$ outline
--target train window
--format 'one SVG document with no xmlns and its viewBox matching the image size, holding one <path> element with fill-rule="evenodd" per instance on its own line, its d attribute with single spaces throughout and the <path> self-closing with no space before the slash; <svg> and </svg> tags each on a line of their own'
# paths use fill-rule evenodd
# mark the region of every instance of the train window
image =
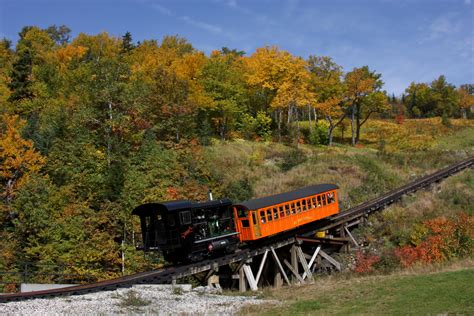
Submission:
<svg viewBox="0 0 474 316">
<path fill-rule="evenodd" d="M 307 203 L 306 199 L 303 199 L 302 202 L 302 211 L 304 211 L 302 212 L 307 211 Z"/>
<path fill-rule="evenodd" d="M 265 212 L 266 211 L 262 210 L 260 212 L 260 217 L 262 224 L 266 223 Z"/>
<path fill-rule="evenodd" d="M 275 208 L 273 208 L 273 216 L 276 221 L 279 217 L 278 216 L 278 210 L 275 206 Z"/>
<path fill-rule="evenodd" d="M 317 203 L 316 198 L 314 195 L 311 199 L 312 204 L 312 208 L 316 208 L 317 207 Z"/>
<path fill-rule="evenodd" d="M 269 207 L 269 209 L 267 209 L 267 219 L 268 221 L 272 221 L 273 220 L 272 215 L 272 211 Z"/>
<path fill-rule="evenodd" d="M 242 226 L 243 227 L 249 227 L 249 220 L 245 219 L 243 220 L 241 220 Z"/>
<path fill-rule="evenodd" d="M 323 205 L 326 205 L 326 195 L 324 194 L 323 193 L 322 198 Z"/>
<path fill-rule="evenodd" d="M 252 218 L 254 226 L 255 225 L 257 224 L 256 213 L 257 212 L 251 212 L 252 214 Z"/>
<path fill-rule="evenodd" d="M 332 192 L 329 194 L 331 203 L 334 203 L 335 201 L 335 196 L 334 192 Z"/>
<path fill-rule="evenodd" d="M 186 225 L 191 224 L 192 220 L 191 217 L 191 212 L 189 211 L 183 211 L 179 213 L 180 217 L 180 222 L 182 225 Z"/>
<path fill-rule="evenodd" d="M 296 206 L 294 202 L 292 202 L 291 205 L 291 213 L 294 214 L 296 213 Z"/>
<path fill-rule="evenodd" d="M 330 193 L 327 193 L 326 198 L 327 196 L 327 203 L 330 204 L 332 203 L 332 201 L 330 197 Z"/>
<path fill-rule="evenodd" d="M 245 218 L 247 217 L 247 213 L 245 209 L 243 208 L 238 208 L 237 210 L 238 214 L 238 218 Z"/>
<path fill-rule="evenodd" d="M 279 207 L 280 214 L 280 218 L 284 217 L 285 216 L 284 207 L 282 206 Z"/>
<path fill-rule="evenodd" d="M 290 214 L 290 206 L 291 205 L 287 204 L 285 205 L 284 205 L 286 216 L 289 216 Z"/>
<path fill-rule="evenodd" d="M 320 207 L 322 206 L 321 197 L 321 195 L 318 195 L 317 198 L 317 202 L 318 200 L 317 206 Z"/>
<path fill-rule="evenodd" d="M 172 226 L 171 227 L 175 226 L 175 219 L 174 214 L 168 214 L 167 220 L 168 226 Z"/>
<path fill-rule="evenodd" d="M 301 211 L 301 203 L 302 202 L 298 201 L 296 203 L 296 210 L 299 214 Z"/>
</svg>

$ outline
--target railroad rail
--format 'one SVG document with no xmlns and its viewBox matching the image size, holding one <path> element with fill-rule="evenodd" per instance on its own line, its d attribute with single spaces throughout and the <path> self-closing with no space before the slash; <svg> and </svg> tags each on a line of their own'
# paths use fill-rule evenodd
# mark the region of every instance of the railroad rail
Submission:
<svg viewBox="0 0 474 316">
<path fill-rule="evenodd" d="M 382 209 L 398 200 L 403 196 L 440 181 L 467 168 L 474 168 L 474 156 L 433 173 L 420 178 L 408 184 L 354 207 L 341 212 L 327 219 L 306 225 L 297 231 L 280 238 L 254 248 L 247 247 L 239 250 L 235 253 L 202 261 L 201 262 L 134 274 L 115 279 L 103 281 L 91 284 L 78 285 L 65 288 L 39 291 L 8 294 L 0 295 L 0 303 L 37 298 L 48 298 L 57 296 L 85 294 L 89 293 L 130 287 L 134 284 L 165 283 L 171 283 L 180 278 L 215 269 L 221 266 L 242 262 L 271 250 L 295 243 L 298 236 L 309 236 L 318 231 L 334 229 L 341 229 L 359 224 L 361 219 L 371 213 Z"/>
</svg>

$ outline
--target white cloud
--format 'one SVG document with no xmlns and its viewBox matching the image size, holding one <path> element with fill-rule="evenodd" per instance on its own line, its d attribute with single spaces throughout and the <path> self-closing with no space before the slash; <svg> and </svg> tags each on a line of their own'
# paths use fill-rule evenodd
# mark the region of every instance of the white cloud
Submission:
<svg viewBox="0 0 474 316">
<path fill-rule="evenodd" d="M 167 8 L 161 5 L 154 3 L 150 5 L 153 6 L 151 7 L 163 14 L 168 16 L 172 16 L 173 15 L 171 11 Z"/>
<path fill-rule="evenodd" d="M 221 27 L 203 22 L 195 20 L 187 16 L 180 16 L 179 19 L 191 25 L 205 30 L 214 33 L 222 33 L 223 31 Z"/>
<path fill-rule="evenodd" d="M 456 20 L 458 14 L 451 13 L 447 14 L 439 17 L 432 22 L 429 27 L 429 39 L 432 40 L 459 32 L 461 29 L 461 23 Z"/>
</svg>

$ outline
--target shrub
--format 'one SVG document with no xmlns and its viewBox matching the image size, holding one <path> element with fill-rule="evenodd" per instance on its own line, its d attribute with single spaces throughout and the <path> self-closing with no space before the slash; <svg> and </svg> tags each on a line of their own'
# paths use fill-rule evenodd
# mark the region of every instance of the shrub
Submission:
<svg viewBox="0 0 474 316">
<path fill-rule="evenodd" d="M 125 295 L 121 296 L 120 306 L 123 307 L 139 307 L 148 305 L 152 302 L 151 301 L 143 298 L 136 292 L 132 290 L 133 291 L 128 291 Z"/>
<path fill-rule="evenodd" d="M 280 167 L 282 171 L 289 171 L 289 170 L 306 161 L 306 157 L 302 151 L 298 149 L 295 148 L 290 151 L 285 155 L 284 154 L 283 160 L 280 164 L 279 167 Z"/>
<path fill-rule="evenodd" d="M 379 262 L 381 260 L 380 256 L 372 254 L 365 254 L 361 251 L 357 251 L 355 261 L 356 259 L 356 264 L 354 268 L 354 271 L 358 273 L 366 273 L 373 272 L 375 268 L 374 265 Z"/>
<path fill-rule="evenodd" d="M 430 220 L 425 221 L 421 226 L 417 226 L 415 230 L 412 234 L 412 244 L 403 246 L 396 249 L 394 253 L 404 267 L 409 267 L 416 263 L 430 263 L 441 262 L 456 257 L 465 257 L 474 254 L 474 216 L 470 216 L 464 213 L 460 213 L 453 219 L 448 219 L 444 217 L 440 217 Z"/>
<path fill-rule="evenodd" d="M 329 144 L 328 133 L 329 126 L 328 126 L 327 122 L 323 121 L 318 121 L 309 135 L 309 143 L 315 145 L 327 145 Z"/>
<path fill-rule="evenodd" d="M 265 140 L 270 140 L 271 136 L 271 127 L 272 119 L 263 111 L 259 111 L 255 117 L 254 117 L 246 113 L 245 112 L 242 116 L 239 130 L 246 139 L 251 139 L 257 137 L 259 137 Z"/>
</svg>

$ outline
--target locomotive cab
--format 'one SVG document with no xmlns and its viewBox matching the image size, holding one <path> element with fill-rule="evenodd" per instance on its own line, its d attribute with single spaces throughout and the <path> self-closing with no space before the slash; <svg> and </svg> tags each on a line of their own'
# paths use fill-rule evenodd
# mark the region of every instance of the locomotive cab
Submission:
<svg viewBox="0 0 474 316">
<path fill-rule="evenodd" d="M 239 240 L 234 228 L 230 199 L 219 200 L 202 202 L 184 201 L 172 201 L 160 203 L 150 203 L 141 205 L 134 209 L 132 214 L 140 217 L 143 247 L 136 247 L 147 251 L 161 251 L 167 261 L 175 262 L 196 261 L 216 253 L 234 251 Z"/>
</svg>

